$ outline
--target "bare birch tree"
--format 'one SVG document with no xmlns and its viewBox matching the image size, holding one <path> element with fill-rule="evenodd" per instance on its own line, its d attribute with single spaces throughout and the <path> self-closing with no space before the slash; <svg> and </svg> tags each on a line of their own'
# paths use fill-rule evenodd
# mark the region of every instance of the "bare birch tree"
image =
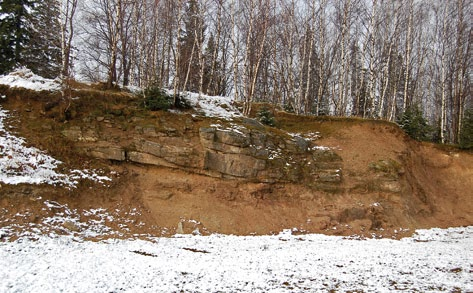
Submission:
<svg viewBox="0 0 473 293">
<path fill-rule="evenodd" d="M 71 101 L 72 101 L 70 84 L 71 74 L 71 59 L 72 43 L 74 36 L 74 18 L 78 4 L 78 0 L 63 0 L 61 3 L 61 9 L 60 13 L 61 21 L 61 55 L 62 63 L 61 72 L 60 76 L 62 85 L 61 90 L 63 101 L 66 103 L 64 111 L 67 111 L 70 106 Z"/>
</svg>

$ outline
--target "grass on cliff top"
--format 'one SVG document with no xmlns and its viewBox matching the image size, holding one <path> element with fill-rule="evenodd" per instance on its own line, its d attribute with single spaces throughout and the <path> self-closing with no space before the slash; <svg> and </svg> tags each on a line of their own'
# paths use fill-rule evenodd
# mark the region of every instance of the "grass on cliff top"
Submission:
<svg viewBox="0 0 473 293">
<path fill-rule="evenodd" d="M 251 117 L 256 118 L 258 111 L 264 107 L 269 108 L 275 118 L 275 127 L 284 131 L 292 133 L 300 133 L 319 132 L 324 136 L 330 136 L 341 130 L 357 125 L 379 125 L 398 128 L 397 124 L 388 121 L 382 120 L 366 119 L 358 117 L 347 117 L 325 116 L 296 115 L 296 114 L 283 111 L 276 106 L 265 103 L 255 103 L 252 108 Z"/>
</svg>

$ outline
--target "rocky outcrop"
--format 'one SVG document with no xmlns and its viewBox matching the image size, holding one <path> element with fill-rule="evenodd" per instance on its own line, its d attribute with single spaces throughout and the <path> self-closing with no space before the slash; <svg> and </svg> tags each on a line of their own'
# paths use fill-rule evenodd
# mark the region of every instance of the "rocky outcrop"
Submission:
<svg viewBox="0 0 473 293">
<path fill-rule="evenodd" d="M 63 135 L 69 139 L 78 142 L 83 151 L 93 157 L 118 161 L 128 161 L 143 164 L 183 169 L 188 171 L 220 177 L 243 179 L 258 182 L 303 182 L 316 187 L 334 186 L 342 181 L 341 159 L 332 149 L 316 146 L 312 140 L 296 135 L 275 134 L 267 131 L 259 122 L 247 119 L 243 123 L 239 124 L 232 123 L 226 126 L 216 125 L 200 128 L 197 136 L 186 136 L 181 134 L 176 130 L 164 132 L 156 132 L 154 127 L 150 126 L 135 128 L 135 132 L 131 141 L 103 136 L 93 126 L 85 130 L 74 125 L 62 131 Z"/>
<path fill-rule="evenodd" d="M 66 129 L 62 131 L 62 134 L 69 139 L 74 141 L 81 142 L 94 142 L 98 141 L 98 136 L 96 132 L 92 129 L 88 129 L 84 131 L 78 126 L 73 126 L 71 127 Z"/>
<path fill-rule="evenodd" d="M 88 155 L 98 158 L 102 159 L 106 159 L 116 161 L 125 161 L 126 159 L 126 154 L 125 150 L 121 147 L 110 143 L 105 142 L 101 142 L 91 147 L 87 148 L 84 149 Z"/>
<path fill-rule="evenodd" d="M 128 159 L 132 161 L 140 155 L 137 154 L 142 154 L 141 157 L 147 157 L 152 156 L 150 159 L 149 164 L 153 164 L 153 157 L 159 161 L 163 160 L 169 164 L 186 168 L 198 168 L 200 164 L 200 158 L 197 150 L 190 143 L 186 143 L 183 138 L 167 137 L 162 137 L 155 141 L 140 139 L 135 140 L 134 147 L 135 145 L 136 150 L 134 155 L 128 157 Z M 137 161 L 135 162 L 144 163 L 141 161 Z"/>
<path fill-rule="evenodd" d="M 341 181 L 341 158 L 328 148 L 320 148 L 314 145 L 310 140 L 297 136 L 290 139 L 266 133 L 259 130 L 243 128 L 236 126 L 228 128 L 215 127 L 201 128 L 199 132 L 200 140 L 205 152 L 204 168 L 210 170 L 218 172 L 225 176 L 240 177 L 265 182 L 289 181 L 294 182 L 307 181 L 315 183 L 321 182 L 337 184 Z"/>
</svg>

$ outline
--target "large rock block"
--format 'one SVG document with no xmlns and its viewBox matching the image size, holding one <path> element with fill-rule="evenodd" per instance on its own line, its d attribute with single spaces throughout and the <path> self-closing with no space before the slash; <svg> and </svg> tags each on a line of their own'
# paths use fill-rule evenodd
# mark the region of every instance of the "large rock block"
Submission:
<svg viewBox="0 0 473 293">
<path fill-rule="evenodd" d="M 227 175 L 269 182 L 284 181 L 295 182 L 306 181 L 311 182 L 315 181 L 338 185 L 341 181 L 341 157 L 328 148 L 318 147 L 311 147 L 311 141 L 302 137 L 296 136 L 289 139 L 276 135 L 271 135 L 254 129 L 238 128 L 218 129 L 214 127 L 200 129 L 199 134 L 201 143 L 205 151 L 204 164 L 204 169 L 215 171 Z"/>
<path fill-rule="evenodd" d="M 158 157 L 162 157 L 163 156 L 162 151 L 163 147 L 162 144 L 156 142 L 145 140 L 140 140 L 136 141 L 135 145 L 138 151 L 145 153 L 147 153 Z"/>
<path fill-rule="evenodd" d="M 223 174 L 237 177 L 252 178 L 257 178 L 258 172 L 264 170 L 266 167 L 266 162 L 263 160 L 257 159 L 253 157 L 245 155 L 235 154 L 226 154 L 218 153 L 211 151 L 206 151 L 204 162 L 204 167 L 205 169 L 219 172 Z"/>
<path fill-rule="evenodd" d="M 248 134 L 249 133 L 244 133 L 239 131 L 231 130 L 217 130 L 216 133 L 216 141 L 227 145 L 236 146 L 241 148 L 245 148 L 249 146 L 250 144 L 250 138 Z"/>
<path fill-rule="evenodd" d="M 253 152 L 252 148 L 249 148 L 250 144 L 250 136 L 241 132 L 232 130 L 219 130 L 215 128 L 211 127 L 212 128 L 201 128 L 199 132 L 201 143 L 203 147 L 215 151 L 233 154 L 242 154 L 249 155 Z"/>
<path fill-rule="evenodd" d="M 132 162 L 143 164 L 168 167 L 174 168 L 176 167 L 175 165 L 170 163 L 163 159 L 150 154 L 133 151 L 132 151 L 128 153 L 128 160 Z"/>
<path fill-rule="evenodd" d="M 126 153 L 124 149 L 119 146 L 109 145 L 100 145 L 102 146 L 98 146 L 91 148 L 88 149 L 87 152 L 90 156 L 97 158 L 103 159 L 107 159 L 117 161 L 124 161 L 126 158 Z"/>
<path fill-rule="evenodd" d="M 199 157 L 196 151 L 192 147 L 186 146 L 180 146 L 173 142 L 168 142 L 164 141 L 163 143 L 146 140 L 137 140 L 135 143 L 137 153 L 139 153 L 151 155 L 166 161 L 173 164 L 185 167 L 192 167 L 194 168 L 199 166 Z M 147 161 L 154 161 L 151 158 Z M 156 165 L 162 165 L 161 163 Z"/>
</svg>

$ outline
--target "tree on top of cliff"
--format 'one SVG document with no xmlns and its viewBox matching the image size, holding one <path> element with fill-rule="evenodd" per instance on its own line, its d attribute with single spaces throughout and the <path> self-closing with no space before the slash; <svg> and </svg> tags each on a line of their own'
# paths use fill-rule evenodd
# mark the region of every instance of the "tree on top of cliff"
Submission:
<svg viewBox="0 0 473 293">
<path fill-rule="evenodd" d="M 423 112 L 418 105 L 413 105 L 408 107 L 401 117 L 398 123 L 401 128 L 411 137 L 417 140 L 428 140 L 431 138 L 432 128 L 427 121 L 423 116 Z"/>
<path fill-rule="evenodd" d="M 58 76 L 59 72 L 60 54 L 59 17 L 59 2 L 55 0 L 4 0 L 0 2 L 0 57 L 2 61 L 0 64 L 0 74 L 8 73 L 16 67 L 21 66 L 26 66 L 35 73 L 48 78 L 53 78 Z"/>
<path fill-rule="evenodd" d="M 465 111 L 464 117 L 462 121 L 462 126 L 459 141 L 460 147 L 464 149 L 472 149 L 473 147 L 473 108 L 471 108 Z"/>
</svg>

